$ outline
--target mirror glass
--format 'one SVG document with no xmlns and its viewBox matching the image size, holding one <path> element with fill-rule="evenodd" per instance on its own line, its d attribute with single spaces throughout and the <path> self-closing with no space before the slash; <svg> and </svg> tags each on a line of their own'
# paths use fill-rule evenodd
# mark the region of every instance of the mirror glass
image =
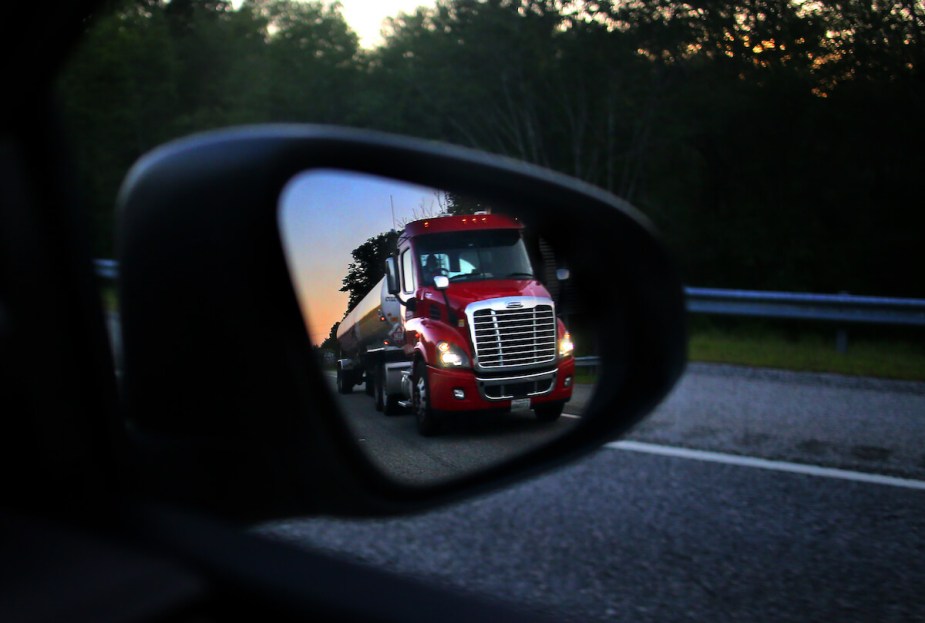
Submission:
<svg viewBox="0 0 925 623">
<path fill-rule="evenodd" d="M 313 349 L 359 447 L 392 479 L 420 486 L 458 477 L 515 457 L 552 440 L 579 424 L 595 383 L 594 334 L 581 327 L 581 314 L 569 295 L 569 260 L 551 244 L 523 207 L 490 205 L 484 199 L 348 171 L 314 170 L 293 178 L 282 193 L 279 222 L 289 267 Z M 397 274 L 387 280 L 387 265 Z"/>
</svg>

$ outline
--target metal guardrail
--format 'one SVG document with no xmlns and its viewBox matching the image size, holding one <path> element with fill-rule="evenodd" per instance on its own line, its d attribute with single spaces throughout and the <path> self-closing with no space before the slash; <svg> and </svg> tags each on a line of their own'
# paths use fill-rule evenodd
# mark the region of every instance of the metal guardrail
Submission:
<svg viewBox="0 0 925 623">
<path fill-rule="evenodd" d="M 94 262 L 95 271 L 97 275 L 106 279 L 115 280 L 118 274 L 118 261 L 111 259 L 95 259 Z"/>
<path fill-rule="evenodd" d="M 826 321 L 841 323 L 858 323 L 915 326 L 925 326 L 925 299 L 913 299 L 861 296 L 842 294 L 833 295 L 762 291 L 752 291 L 697 288 L 685 288 L 688 312 L 695 313 L 789 319 L 800 319 Z"/>
<path fill-rule="evenodd" d="M 834 323 L 837 328 L 834 348 L 840 353 L 846 353 L 848 349 L 848 326 L 862 324 L 906 326 L 925 326 L 925 299 L 915 299 L 861 296 L 842 294 L 835 295 L 768 291 L 752 291 L 697 288 L 685 288 L 688 313 L 695 313 L 781 319 L 824 321 Z"/>
<path fill-rule="evenodd" d="M 595 368 L 600 364 L 600 358 L 596 356 L 585 356 L 581 357 L 574 357 L 576 367 Z"/>
<path fill-rule="evenodd" d="M 767 291 L 752 291 L 686 287 L 685 291 L 687 312 L 692 313 L 780 319 L 798 319 L 833 322 L 840 327 L 836 341 L 838 350 L 844 352 L 847 348 L 847 334 L 845 327 L 852 324 L 872 324 L 906 326 L 925 326 L 925 299 L 916 299 L 860 296 L 845 294 L 834 295 Z M 118 273 L 118 263 L 111 259 L 94 259 L 97 275 L 107 279 L 115 279 Z M 577 357 L 576 364 L 580 366 L 597 366 L 597 357 Z"/>
</svg>

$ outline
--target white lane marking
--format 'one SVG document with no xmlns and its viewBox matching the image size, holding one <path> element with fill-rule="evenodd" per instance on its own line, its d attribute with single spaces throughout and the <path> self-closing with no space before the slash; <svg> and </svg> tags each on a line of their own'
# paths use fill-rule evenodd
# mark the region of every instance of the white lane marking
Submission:
<svg viewBox="0 0 925 623">
<path fill-rule="evenodd" d="M 605 444 L 609 448 L 667 456 L 779 471 L 822 477 L 921 490 L 925 490 L 925 481 L 892 477 L 874 474 L 781 461 L 775 461 L 751 457 L 704 451 L 632 441 L 619 441 Z"/>
<path fill-rule="evenodd" d="M 561 413 L 562 417 L 564 417 L 576 419 L 580 419 L 581 416 L 573 414 L 565 413 Z"/>
</svg>

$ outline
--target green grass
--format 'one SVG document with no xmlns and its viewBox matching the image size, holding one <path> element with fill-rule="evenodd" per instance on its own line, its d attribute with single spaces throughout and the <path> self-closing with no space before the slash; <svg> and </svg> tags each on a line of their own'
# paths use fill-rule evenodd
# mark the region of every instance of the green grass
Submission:
<svg viewBox="0 0 925 623">
<path fill-rule="evenodd" d="M 576 369 L 574 381 L 577 384 L 594 384 L 597 379 L 597 375 L 587 370 L 581 369 Z"/>
<path fill-rule="evenodd" d="M 726 327 L 707 327 L 692 328 L 689 344 L 689 360 L 693 362 L 707 362 L 811 372 L 820 372 L 904 380 L 925 381 L 925 337 L 919 331 L 904 335 L 894 332 L 879 336 L 849 334 L 847 353 L 839 353 L 835 348 L 835 329 L 789 330 L 764 326 Z M 595 376 L 590 369 L 579 368 L 576 372 L 576 383 L 594 383 Z"/>
<path fill-rule="evenodd" d="M 113 312 L 118 311 L 118 301 L 115 286 L 110 283 L 107 283 L 100 286 L 100 291 L 102 300 L 103 308 L 106 311 Z"/>
<path fill-rule="evenodd" d="M 757 333 L 741 333 L 709 330 L 693 332 L 689 344 L 689 360 L 786 369 L 800 371 L 827 372 L 849 375 L 911 380 L 925 380 L 925 347 L 920 340 L 876 339 L 861 337 L 854 339 L 849 336 L 847 353 L 838 353 L 835 347 L 834 331 L 830 336 L 804 332 L 795 336 L 775 332 Z"/>
</svg>

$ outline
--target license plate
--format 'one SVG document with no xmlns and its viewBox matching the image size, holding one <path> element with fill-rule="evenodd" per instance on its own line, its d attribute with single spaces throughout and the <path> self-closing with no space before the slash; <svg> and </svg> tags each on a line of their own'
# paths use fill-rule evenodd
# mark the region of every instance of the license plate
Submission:
<svg viewBox="0 0 925 623">
<path fill-rule="evenodd" d="M 511 402 L 511 411 L 519 410 L 530 409 L 530 402 L 531 402 L 529 398 L 524 398 L 522 399 L 513 399 Z"/>
</svg>

